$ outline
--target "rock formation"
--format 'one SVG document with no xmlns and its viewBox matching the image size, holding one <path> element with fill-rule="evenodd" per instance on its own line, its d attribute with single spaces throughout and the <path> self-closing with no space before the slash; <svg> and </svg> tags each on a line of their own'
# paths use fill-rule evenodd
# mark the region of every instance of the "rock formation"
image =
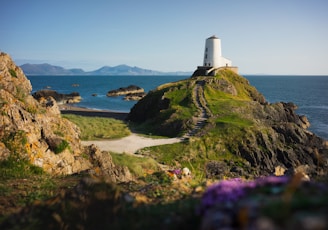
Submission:
<svg viewBox="0 0 328 230">
<path fill-rule="evenodd" d="M 60 104 L 75 103 L 79 103 L 81 100 L 82 99 L 79 93 L 77 92 L 73 92 L 69 94 L 62 94 L 57 92 L 53 90 L 45 89 L 41 90 L 40 90 L 32 94 L 33 97 L 39 101 L 43 101 L 47 100 L 51 97 L 56 100 L 57 103 Z"/>
<path fill-rule="evenodd" d="M 192 134 L 189 140 L 191 144 L 184 147 L 184 158 L 188 160 L 187 165 L 191 161 L 205 161 L 205 165 L 199 166 L 202 171 L 205 167 L 207 177 L 240 176 L 256 176 L 272 174 L 280 167 L 288 173 L 293 171 L 301 166 L 305 169 L 307 174 L 320 175 L 327 173 L 328 161 L 328 145 L 326 141 L 307 130 L 309 123 L 305 116 L 300 116 L 295 113 L 296 105 L 282 102 L 271 104 L 267 103 L 262 95 L 244 78 L 228 70 L 222 70 L 215 76 L 200 76 L 177 82 L 164 85 L 150 92 L 131 109 L 128 119 L 135 122 L 147 124 L 153 134 L 172 136 L 179 135 L 183 137 Z"/>
<path fill-rule="evenodd" d="M 144 89 L 138 86 L 132 85 L 131 85 L 127 87 L 122 87 L 118 89 L 114 90 L 108 91 L 107 96 L 110 97 L 116 96 L 120 96 L 125 95 L 124 100 L 139 100 L 143 98 L 146 94 L 144 91 Z"/>
<path fill-rule="evenodd" d="M 111 157 L 108 153 L 100 153 L 94 148 L 85 148 L 81 145 L 79 137 L 80 131 L 76 125 L 61 117 L 56 101 L 50 96 L 40 102 L 34 99 L 30 94 L 32 87 L 30 82 L 25 76 L 21 69 L 15 65 L 9 56 L 4 53 L 0 53 L 0 160 L 6 160 L 11 157 L 15 157 L 18 159 L 26 159 L 33 164 L 42 168 L 47 172 L 53 174 L 71 174 L 87 170 L 94 171 L 94 174 L 108 176 L 114 181 L 119 180 L 123 175 L 127 175 L 122 180 L 128 180 L 132 179 L 127 169 L 121 169 L 113 164 Z M 124 173 L 121 175 L 116 175 L 117 170 Z"/>
</svg>

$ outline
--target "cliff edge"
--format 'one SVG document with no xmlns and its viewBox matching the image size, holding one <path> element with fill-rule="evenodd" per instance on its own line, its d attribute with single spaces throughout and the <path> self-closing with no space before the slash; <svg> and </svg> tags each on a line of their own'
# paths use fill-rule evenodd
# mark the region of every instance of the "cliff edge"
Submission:
<svg viewBox="0 0 328 230">
<path fill-rule="evenodd" d="M 54 98 L 50 96 L 44 97 L 40 97 L 37 101 L 31 94 L 32 87 L 30 82 L 19 67 L 15 65 L 10 56 L 4 53 L 0 53 L 0 161 L 10 160 L 14 161 L 25 160 L 51 174 L 71 174 L 83 171 L 109 176 L 112 181 L 123 180 L 131 180 L 131 176 L 126 168 L 116 167 L 112 161 L 110 154 L 101 152 L 95 146 L 83 147 L 80 141 L 80 130 L 76 125 L 67 120 L 62 118 L 57 104 Z"/>
</svg>

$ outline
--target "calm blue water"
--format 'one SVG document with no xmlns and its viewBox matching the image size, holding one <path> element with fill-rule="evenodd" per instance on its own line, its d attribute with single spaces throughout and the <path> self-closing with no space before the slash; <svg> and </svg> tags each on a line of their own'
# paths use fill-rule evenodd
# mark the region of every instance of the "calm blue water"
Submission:
<svg viewBox="0 0 328 230">
<path fill-rule="evenodd" d="M 116 89 L 120 87 L 125 87 L 132 84 L 142 87 L 147 92 L 154 89 L 158 86 L 165 83 L 177 81 L 183 79 L 189 78 L 189 76 L 28 76 L 33 86 L 33 92 L 48 87 L 61 93 L 79 92 L 83 99 L 81 103 L 77 104 L 78 106 L 96 109 L 129 112 L 131 107 L 137 102 L 133 101 L 125 101 L 120 97 L 107 97 L 106 93 L 110 90 Z M 277 76 L 245 75 L 252 85 L 256 87 L 265 97 L 268 102 L 294 102 L 298 107 L 297 113 L 303 115 L 307 116 L 311 124 L 310 130 L 322 137 L 328 140 L 328 76 Z M 78 84 L 78 87 L 74 87 L 73 84 Z M 97 96 L 92 96 L 92 94 L 97 94 Z"/>
</svg>

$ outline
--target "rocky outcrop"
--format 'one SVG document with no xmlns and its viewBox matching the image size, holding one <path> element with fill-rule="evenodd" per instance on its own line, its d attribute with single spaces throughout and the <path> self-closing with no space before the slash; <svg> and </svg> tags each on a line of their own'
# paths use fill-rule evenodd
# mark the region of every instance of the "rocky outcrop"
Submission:
<svg viewBox="0 0 328 230">
<path fill-rule="evenodd" d="M 11 157 L 19 159 L 26 159 L 33 164 L 42 168 L 47 172 L 53 174 L 71 174 L 83 171 L 97 171 L 98 175 L 107 176 L 113 181 L 133 179 L 126 168 L 122 169 L 115 166 L 109 154 L 99 153 L 94 147 L 90 149 L 86 149 L 81 145 L 80 138 L 80 130 L 76 125 L 61 117 L 56 101 L 50 96 L 44 99 L 39 98 L 40 102 L 34 99 L 30 94 L 32 87 L 30 82 L 25 76 L 21 69 L 15 65 L 9 56 L 4 53 L 0 53 L 0 160 L 6 160 Z"/>
<path fill-rule="evenodd" d="M 0 53 L 0 101 L 1 105 L 0 120 L 1 127 L 0 136 L 1 145 L 4 150 L 0 160 L 4 160 L 10 156 L 17 155 L 17 157 L 27 159 L 33 164 L 41 167 L 46 171 L 53 174 L 69 174 L 74 173 L 91 168 L 92 166 L 90 162 L 81 157 L 82 151 L 79 138 L 79 128 L 67 120 L 61 118 L 59 109 L 55 100 L 50 97 L 45 103 L 40 103 L 33 98 L 30 94 L 32 87 L 30 83 L 20 68 L 16 66 L 8 55 Z"/>
<path fill-rule="evenodd" d="M 153 134 L 172 136 L 190 134 L 191 145 L 185 148 L 185 158 L 195 162 L 198 157 L 196 152 L 204 157 L 211 156 L 203 167 L 207 169 L 205 173 L 208 177 L 222 178 L 224 176 L 243 176 L 247 177 L 273 174 L 278 167 L 285 169 L 286 173 L 291 172 L 300 167 L 307 168 L 306 173 L 314 176 L 326 174 L 328 167 L 328 142 L 307 130 L 310 124 L 306 117 L 296 114 L 297 105 L 283 102 L 269 104 L 265 99 L 246 79 L 228 70 L 223 70 L 216 76 L 207 76 L 193 77 L 187 80 L 164 85 L 149 93 L 132 108 L 128 116 L 129 120 L 140 123 L 147 123 Z M 205 113 L 205 121 L 197 133 L 189 131 L 195 129 L 199 122 L 196 118 Z M 202 87 L 202 93 L 198 97 L 192 96 L 197 87 Z M 195 150 L 193 146 L 198 146 Z"/>
<path fill-rule="evenodd" d="M 108 97 L 119 96 L 125 95 L 124 100 L 139 100 L 143 98 L 146 94 L 144 91 L 144 89 L 138 86 L 134 85 L 131 85 L 127 87 L 122 87 L 118 89 L 114 90 L 108 91 L 107 95 Z"/>
<path fill-rule="evenodd" d="M 111 155 L 107 152 L 103 151 L 100 151 L 95 145 L 92 145 L 85 147 L 85 152 L 89 153 L 90 160 L 92 163 L 94 167 L 90 172 L 91 174 L 107 178 L 109 181 L 114 182 L 125 182 L 130 181 L 134 179 L 132 175 L 126 166 L 117 166 L 113 163 Z"/>
<path fill-rule="evenodd" d="M 140 93 L 130 93 L 126 95 L 125 95 L 123 99 L 127 101 L 132 101 L 130 100 L 136 101 L 140 100 L 147 94 L 143 92 Z"/>
<path fill-rule="evenodd" d="M 246 159 L 254 167 L 271 172 L 279 165 L 283 165 L 287 169 L 294 169 L 302 165 L 308 167 L 307 174 L 324 173 L 323 171 L 328 165 L 328 142 L 308 131 L 309 123 L 305 116 L 298 116 L 295 112 L 296 106 L 291 103 L 284 103 L 282 102 L 269 105 L 254 105 L 252 114 L 255 119 L 256 123 L 262 129 L 253 129 L 252 132 L 248 131 L 246 135 L 247 141 L 238 144 L 238 149 L 236 153 Z"/>
<path fill-rule="evenodd" d="M 45 101 L 49 101 L 50 96 L 51 97 L 55 99 L 58 104 L 77 103 L 79 103 L 81 100 L 82 99 L 79 93 L 77 92 L 73 92 L 69 94 L 62 94 L 57 92 L 53 90 L 43 89 L 44 90 L 40 90 L 32 94 L 33 97 L 39 101 L 43 102 Z"/>
</svg>

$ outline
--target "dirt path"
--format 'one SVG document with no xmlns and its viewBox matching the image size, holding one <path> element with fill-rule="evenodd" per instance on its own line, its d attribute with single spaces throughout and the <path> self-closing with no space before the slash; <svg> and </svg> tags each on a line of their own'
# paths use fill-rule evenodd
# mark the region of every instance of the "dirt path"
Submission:
<svg viewBox="0 0 328 230">
<path fill-rule="evenodd" d="M 193 100 L 199 112 L 198 116 L 196 118 L 196 123 L 193 129 L 189 130 L 184 136 L 185 140 L 193 136 L 194 136 L 205 126 L 208 119 L 211 114 L 211 113 L 208 107 L 207 108 L 206 100 L 204 96 L 204 86 L 205 82 L 203 81 L 197 81 L 195 86 L 193 90 Z"/>
<path fill-rule="evenodd" d="M 147 147 L 161 145 L 177 143 L 182 141 L 184 139 L 178 138 L 173 138 L 157 139 L 140 136 L 134 133 L 132 133 L 132 134 L 126 137 L 120 139 L 114 140 L 104 140 L 86 141 L 82 141 L 82 144 L 87 146 L 93 144 L 95 145 L 103 151 L 109 151 L 119 153 L 124 153 L 133 154 L 139 150 L 140 149 Z"/>
<path fill-rule="evenodd" d="M 147 147 L 176 143 L 188 140 L 190 137 L 194 136 L 205 126 L 209 116 L 211 116 L 211 113 L 207 106 L 203 91 L 204 85 L 204 81 L 198 81 L 195 86 L 193 90 L 193 99 L 195 104 L 199 111 L 199 115 L 196 119 L 196 123 L 193 129 L 189 130 L 182 138 L 173 138 L 157 139 L 141 136 L 134 133 L 126 137 L 116 140 L 109 140 L 87 141 L 82 141 L 82 144 L 87 146 L 93 144 L 95 145 L 103 151 L 109 151 L 119 153 L 123 153 L 134 154 L 140 149 Z"/>
</svg>

